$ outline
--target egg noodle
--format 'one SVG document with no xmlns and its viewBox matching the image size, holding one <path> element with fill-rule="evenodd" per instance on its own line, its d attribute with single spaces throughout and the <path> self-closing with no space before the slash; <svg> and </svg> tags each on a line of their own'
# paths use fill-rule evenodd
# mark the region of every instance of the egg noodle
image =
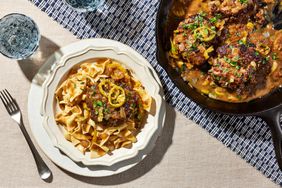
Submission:
<svg viewBox="0 0 282 188">
<path fill-rule="evenodd" d="M 129 70 L 125 68 L 115 60 L 107 59 L 95 59 L 92 61 L 88 61 L 81 64 L 78 69 L 71 70 L 67 78 L 58 88 L 55 94 L 59 108 L 56 114 L 56 123 L 63 127 L 65 138 L 69 141 L 79 150 L 84 154 L 90 151 L 90 158 L 97 158 L 107 154 L 112 154 L 112 151 L 121 147 L 130 148 L 137 140 L 136 136 L 143 126 L 151 106 L 151 98 L 145 90 L 140 81 L 134 78 Z"/>
</svg>

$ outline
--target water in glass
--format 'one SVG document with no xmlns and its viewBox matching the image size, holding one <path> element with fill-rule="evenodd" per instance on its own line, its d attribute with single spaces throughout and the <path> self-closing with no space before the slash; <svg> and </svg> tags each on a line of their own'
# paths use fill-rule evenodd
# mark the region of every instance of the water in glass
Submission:
<svg viewBox="0 0 282 188">
<path fill-rule="evenodd" d="M 40 36 L 38 28 L 34 21 L 30 18 L 26 16 L 21 14 L 14 13 L 6 16 L 0 19 L 0 52 L 4 55 L 10 58 L 15 59 L 25 59 L 31 55 L 35 52 L 39 45 Z"/>
<path fill-rule="evenodd" d="M 97 9 L 97 8 L 102 2 L 102 0 L 65 0 L 69 5 L 78 10 L 84 12 L 88 11 L 92 11 L 96 9 Z"/>
</svg>

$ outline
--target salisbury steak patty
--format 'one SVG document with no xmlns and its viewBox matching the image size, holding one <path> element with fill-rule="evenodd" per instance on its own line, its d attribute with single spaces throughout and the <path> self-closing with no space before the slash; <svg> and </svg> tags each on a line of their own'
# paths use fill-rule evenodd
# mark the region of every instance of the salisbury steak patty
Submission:
<svg viewBox="0 0 282 188">
<path fill-rule="evenodd" d="M 97 84 L 91 85 L 93 86 L 87 88 L 87 95 L 86 100 L 87 108 L 89 108 L 91 112 L 91 117 L 95 122 L 99 122 L 105 125 L 112 126 L 117 126 L 122 124 L 130 120 L 136 123 L 136 127 L 140 126 L 141 121 L 145 113 L 142 107 L 142 102 L 141 98 L 137 92 L 133 90 L 130 85 L 125 85 L 121 83 L 118 84 L 125 89 L 126 95 L 126 99 L 125 104 L 120 107 L 116 108 L 112 107 L 109 103 L 108 99 L 100 93 L 99 89 Z"/>
<path fill-rule="evenodd" d="M 265 86 L 265 80 L 266 76 L 270 73 L 271 68 L 271 64 L 268 59 L 263 57 L 260 53 L 256 51 L 254 45 L 250 44 L 247 46 L 243 44 L 238 44 L 234 45 L 223 45 L 217 49 L 218 57 L 211 60 L 212 67 L 209 71 L 209 73 L 214 82 L 223 87 L 228 89 L 232 91 L 236 91 L 239 95 L 244 93 L 248 94 L 252 94 L 259 88 Z"/>
<path fill-rule="evenodd" d="M 179 24 L 178 28 L 174 31 L 174 35 L 173 39 L 172 44 L 171 56 L 175 58 L 181 58 L 185 63 L 189 63 L 195 66 L 199 66 L 205 63 L 209 57 L 209 54 L 213 52 L 213 45 L 215 44 L 217 36 L 217 32 L 220 28 L 220 24 L 217 25 L 218 27 L 215 26 L 218 21 L 219 23 L 219 18 L 215 16 L 216 17 L 209 16 L 205 13 L 200 13 L 198 14 L 189 16 L 189 17 Z"/>
<path fill-rule="evenodd" d="M 250 12 L 254 12 L 255 8 L 255 4 L 254 0 L 212 0 L 209 4 L 210 11 L 213 13 L 219 13 L 221 14 L 225 17 L 227 17 L 232 20 L 237 19 L 241 19 L 242 21 L 242 17 L 247 18 L 245 17 L 250 15 Z"/>
</svg>

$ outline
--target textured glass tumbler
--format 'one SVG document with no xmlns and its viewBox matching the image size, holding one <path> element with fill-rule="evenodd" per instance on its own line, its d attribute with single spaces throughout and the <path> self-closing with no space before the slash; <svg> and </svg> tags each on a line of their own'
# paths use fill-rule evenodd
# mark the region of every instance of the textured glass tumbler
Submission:
<svg viewBox="0 0 282 188">
<path fill-rule="evenodd" d="M 102 4 L 103 0 L 65 0 L 66 3 L 76 10 L 80 12 L 87 12 L 96 10 L 101 4 Z"/>
<path fill-rule="evenodd" d="M 33 54 L 37 49 L 39 45 L 40 37 L 39 29 L 36 24 L 31 18 L 22 14 L 14 13 L 6 16 L 0 19 L 0 52 L 5 56 L 9 58 L 20 60 L 25 59 Z"/>
</svg>

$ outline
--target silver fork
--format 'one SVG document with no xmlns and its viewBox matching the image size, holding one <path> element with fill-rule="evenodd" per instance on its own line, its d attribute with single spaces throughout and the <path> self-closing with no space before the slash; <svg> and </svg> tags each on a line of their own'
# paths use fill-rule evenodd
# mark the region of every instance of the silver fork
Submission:
<svg viewBox="0 0 282 188">
<path fill-rule="evenodd" d="M 0 98 L 4 105 L 7 111 L 12 118 L 12 119 L 16 121 L 20 128 L 31 150 L 37 166 L 37 169 L 42 180 L 48 181 L 51 178 L 52 174 L 52 173 L 48 167 L 42 159 L 39 154 L 31 140 L 26 130 L 22 120 L 22 115 L 19 107 L 16 101 L 15 100 L 5 88 L 4 90 L 0 91 Z"/>
</svg>

